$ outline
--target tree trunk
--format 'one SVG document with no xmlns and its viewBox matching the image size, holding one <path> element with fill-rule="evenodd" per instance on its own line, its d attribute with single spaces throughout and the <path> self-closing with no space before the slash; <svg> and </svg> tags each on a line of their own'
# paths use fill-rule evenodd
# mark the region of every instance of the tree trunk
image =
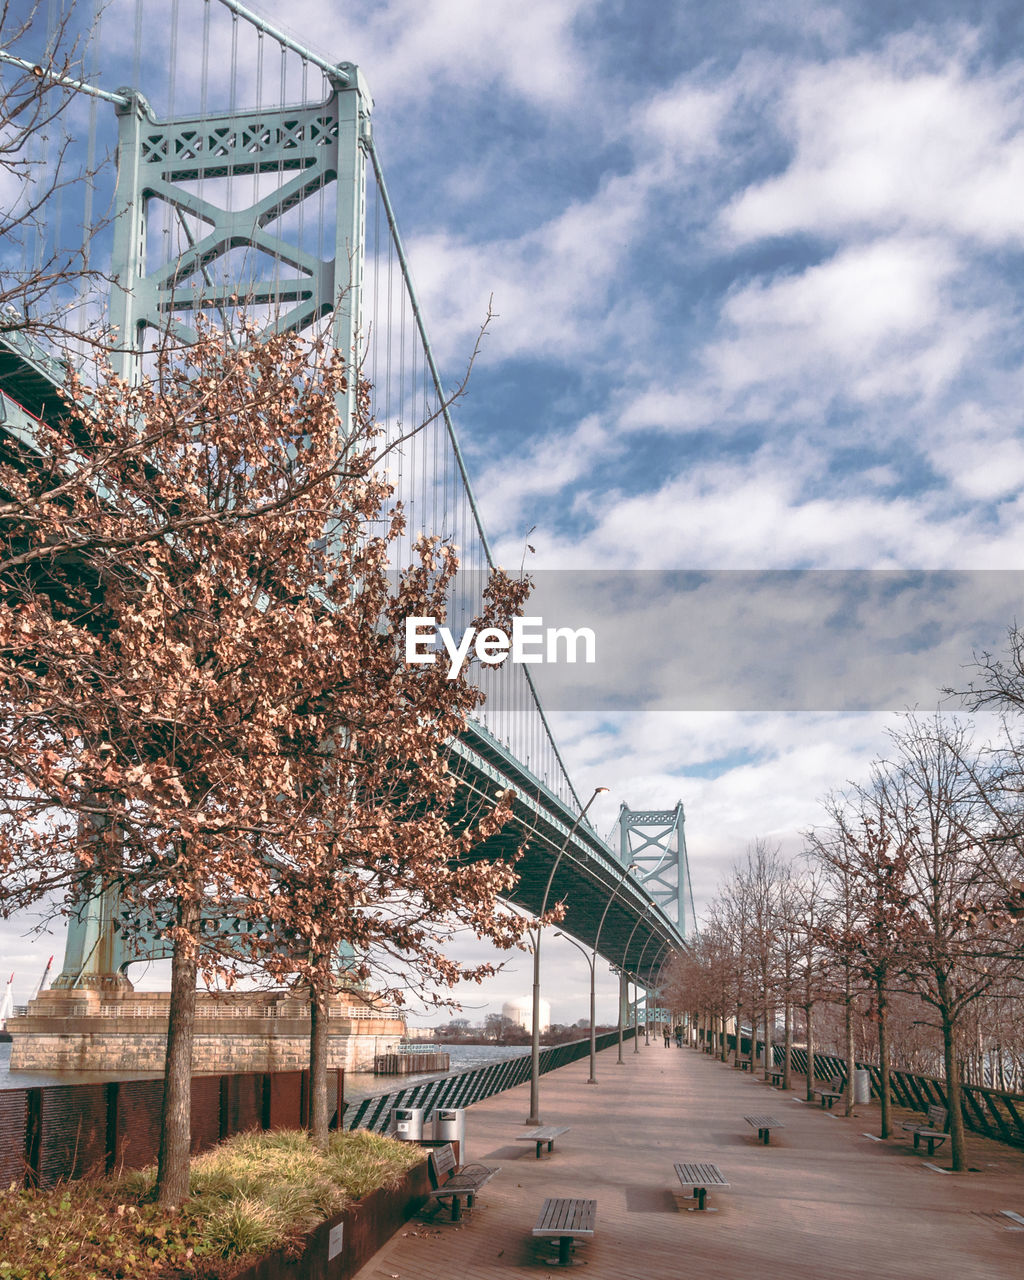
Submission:
<svg viewBox="0 0 1024 1280">
<path fill-rule="evenodd" d="M 766 1003 L 764 1010 L 764 1059 L 763 1080 L 767 1082 L 774 1067 L 774 1009 Z"/>
<path fill-rule="evenodd" d="M 327 1073 L 328 1067 L 330 984 L 319 971 L 311 986 L 310 997 L 310 1017 L 311 1021 L 309 1066 L 310 1074 L 310 1100 L 309 1133 L 314 1144 L 323 1149 L 328 1146 L 329 1128 Z"/>
<path fill-rule="evenodd" d="M 883 980 L 879 979 L 876 983 L 876 996 L 878 1019 L 878 1032 L 880 1084 L 881 1130 L 880 1136 L 884 1139 L 890 1137 L 890 1120 L 891 1098 L 887 1014 L 887 997 Z"/>
<path fill-rule="evenodd" d="M 962 1171 L 966 1167 L 965 1138 L 961 1100 L 960 1066 L 955 1043 L 955 1026 L 947 1008 L 944 1004 L 940 1009 L 942 1021 L 943 1045 L 946 1080 L 946 1088 L 951 1154 L 951 1164 L 953 1171 Z"/>
<path fill-rule="evenodd" d="M 847 971 L 845 982 L 845 999 L 844 1003 L 845 1017 L 844 1021 L 847 1080 L 845 1095 L 845 1115 L 850 1116 L 854 1114 L 854 1086 L 856 1066 L 856 1059 L 854 1038 L 853 997 L 849 971 Z"/>
<path fill-rule="evenodd" d="M 815 1050 L 813 1030 L 813 1005 L 809 1003 L 805 1006 L 807 1052 L 806 1102 L 814 1102 L 813 1090 L 815 1081 L 815 1067 L 814 1058 Z"/>
<path fill-rule="evenodd" d="M 735 1042 L 734 1069 L 739 1069 L 739 1060 L 741 1053 L 741 1041 L 742 1043 L 741 1028 L 742 999 L 737 1001 L 735 1013 Z"/>
<path fill-rule="evenodd" d="M 788 1090 L 790 1086 L 790 1079 L 792 1048 L 792 1003 L 787 997 L 784 1007 L 784 1047 L 783 1070 L 783 1088 Z"/>
<path fill-rule="evenodd" d="M 163 1106 L 158 1160 L 157 1197 L 159 1204 L 168 1208 L 176 1208 L 188 1197 L 189 1177 L 192 1063 L 195 1019 L 197 963 L 195 941 L 200 919 L 199 902 L 183 901 L 178 906 L 177 925 L 185 936 L 176 937 L 173 946 L 170 1003 L 163 1095 Z"/>
</svg>

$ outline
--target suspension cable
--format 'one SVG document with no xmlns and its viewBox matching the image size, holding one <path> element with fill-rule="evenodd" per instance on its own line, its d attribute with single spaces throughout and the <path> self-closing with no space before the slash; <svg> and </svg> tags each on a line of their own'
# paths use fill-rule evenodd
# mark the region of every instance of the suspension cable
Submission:
<svg viewBox="0 0 1024 1280">
<path fill-rule="evenodd" d="M 235 0 L 217 0 L 224 6 L 276 41 L 282 46 L 300 55 L 303 59 L 316 65 L 332 78 L 346 84 L 351 82 L 351 75 L 337 65 L 319 56 Z"/>
</svg>

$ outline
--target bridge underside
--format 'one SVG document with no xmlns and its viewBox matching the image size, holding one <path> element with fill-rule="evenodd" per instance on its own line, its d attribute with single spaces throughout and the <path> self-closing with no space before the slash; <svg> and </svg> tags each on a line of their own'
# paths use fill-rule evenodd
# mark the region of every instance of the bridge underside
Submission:
<svg viewBox="0 0 1024 1280">
<path fill-rule="evenodd" d="M 582 825 L 574 831 L 553 877 L 547 906 L 562 903 L 566 913 L 559 927 L 588 946 L 594 945 L 600 927 L 599 952 L 613 965 L 638 975 L 641 982 L 650 980 L 671 950 L 681 948 L 684 942 L 675 925 L 630 875 L 615 854 L 592 830 Z M 510 900 L 532 914 L 540 913 L 550 871 L 571 830 L 575 816 L 483 730 L 474 724 L 462 736 L 456 750 L 466 765 L 462 781 L 464 809 L 494 795 L 496 786 L 515 786 L 515 820 L 481 847 L 483 856 L 493 859 L 520 857 L 517 867 L 520 879 Z"/>
</svg>

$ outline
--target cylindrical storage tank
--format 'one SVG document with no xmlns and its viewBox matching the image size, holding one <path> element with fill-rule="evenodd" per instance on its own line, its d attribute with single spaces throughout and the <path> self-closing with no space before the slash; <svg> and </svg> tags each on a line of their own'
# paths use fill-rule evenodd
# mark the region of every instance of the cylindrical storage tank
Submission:
<svg viewBox="0 0 1024 1280">
<path fill-rule="evenodd" d="M 399 1108 L 392 1108 L 391 1128 L 393 1136 L 398 1140 L 410 1142 L 418 1142 L 422 1140 L 423 1136 L 424 1112 L 423 1108 Z"/>
<path fill-rule="evenodd" d="M 433 1136 L 435 1141 L 451 1142 L 454 1146 L 456 1162 L 461 1165 L 465 1161 L 466 1115 L 466 1108 L 439 1108 L 434 1112 L 433 1127 Z"/>
<path fill-rule="evenodd" d="M 856 1069 L 854 1073 L 854 1104 L 869 1104 L 871 1096 L 870 1074 L 867 1069 Z"/>
<path fill-rule="evenodd" d="M 529 1032 L 532 1028 L 532 1017 L 533 1009 L 531 996 L 503 1003 L 502 1010 L 502 1015 Z M 551 1021 L 551 1003 L 542 997 L 538 1003 L 538 1014 L 539 1028 L 541 1032 L 549 1030 Z"/>
</svg>

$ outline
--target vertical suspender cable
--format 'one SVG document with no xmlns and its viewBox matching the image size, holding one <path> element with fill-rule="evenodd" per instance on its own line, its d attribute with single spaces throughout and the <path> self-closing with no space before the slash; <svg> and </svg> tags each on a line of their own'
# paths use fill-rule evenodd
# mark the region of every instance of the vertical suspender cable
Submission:
<svg viewBox="0 0 1024 1280">
<path fill-rule="evenodd" d="M 93 210 L 95 187 L 97 124 L 98 100 L 94 97 L 90 97 L 84 192 L 82 257 L 83 272 L 89 273 L 91 259 L 91 243 L 94 230 L 93 223 Z M 97 52 L 102 20 L 102 10 L 100 0 L 94 0 L 92 22 L 85 52 L 85 78 L 92 83 L 97 77 Z M 87 279 L 82 280 L 83 291 L 89 287 Z"/>
<path fill-rule="evenodd" d="M 413 314 L 427 358 L 433 383 L 442 403 L 444 423 L 473 515 L 475 525 L 489 569 L 495 567 L 492 550 L 483 525 L 464 459 L 445 400 L 439 373 L 430 346 L 418 301 L 416 295 L 377 153 L 371 138 L 367 148 L 385 209 Z M 535 685 L 528 668 L 524 667 L 523 672 L 532 694 L 537 713 L 542 720 L 554 757 L 565 780 L 570 794 L 578 809 L 583 808 L 554 740 L 549 723 L 538 698 Z"/>
<path fill-rule="evenodd" d="M 143 16 L 143 0 L 135 0 L 134 42 L 132 72 L 132 87 L 138 88 L 141 78 L 141 60 Z"/>
<path fill-rule="evenodd" d="M 211 7 L 210 0 L 204 0 L 204 7 L 202 31 L 202 50 L 200 100 L 200 115 L 205 118 L 208 110 L 209 67 Z"/>
<path fill-rule="evenodd" d="M 237 110 L 238 74 L 238 44 L 239 26 L 237 14 L 231 13 L 229 90 L 228 107 L 233 116 Z M 228 208 L 234 208 L 233 197 L 235 181 L 234 164 L 228 167 L 226 183 L 226 200 Z"/>
</svg>

